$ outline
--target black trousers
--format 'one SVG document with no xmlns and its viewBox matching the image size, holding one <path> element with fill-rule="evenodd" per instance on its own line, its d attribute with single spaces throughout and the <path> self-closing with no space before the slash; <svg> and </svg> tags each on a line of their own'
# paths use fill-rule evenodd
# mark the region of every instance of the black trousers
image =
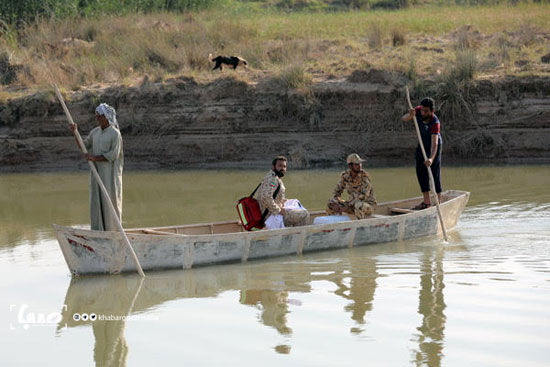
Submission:
<svg viewBox="0 0 550 367">
<path fill-rule="evenodd" d="M 419 160 L 417 156 L 416 163 L 416 171 L 418 182 L 420 186 L 422 192 L 429 192 L 430 190 L 428 170 L 423 160 Z M 430 168 L 432 172 L 434 180 L 436 193 L 441 193 L 442 191 L 440 174 L 441 172 L 441 154 L 438 154 L 434 160 Z"/>
</svg>

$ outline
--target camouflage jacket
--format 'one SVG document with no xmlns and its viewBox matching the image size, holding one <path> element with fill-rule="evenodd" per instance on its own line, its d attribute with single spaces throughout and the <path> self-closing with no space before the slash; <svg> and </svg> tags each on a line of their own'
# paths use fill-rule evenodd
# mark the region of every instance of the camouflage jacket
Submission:
<svg viewBox="0 0 550 367">
<path fill-rule="evenodd" d="M 270 170 L 263 179 L 261 184 L 255 196 L 259 203 L 262 212 L 266 209 L 268 209 L 270 214 L 274 215 L 279 214 L 280 210 L 284 206 L 285 196 L 285 187 L 281 179 L 271 170 Z M 279 185 L 280 185 L 279 191 L 275 199 L 273 199 L 273 195 Z"/>
<path fill-rule="evenodd" d="M 350 168 L 342 173 L 340 179 L 333 192 L 333 197 L 340 201 L 344 200 L 340 197 L 345 189 L 349 195 L 348 203 L 353 204 L 359 201 L 365 202 L 372 205 L 376 205 L 376 199 L 374 195 L 371 180 L 369 175 L 366 171 L 362 170 L 358 173 L 356 177 L 352 178 Z"/>
</svg>

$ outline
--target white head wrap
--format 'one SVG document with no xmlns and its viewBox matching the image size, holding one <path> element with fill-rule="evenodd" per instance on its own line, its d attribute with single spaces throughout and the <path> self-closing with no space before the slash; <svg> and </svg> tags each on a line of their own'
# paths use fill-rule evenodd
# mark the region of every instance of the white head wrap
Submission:
<svg viewBox="0 0 550 367">
<path fill-rule="evenodd" d="M 119 129 L 119 126 L 116 117 L 116 112 L 114 108 L 105 103 L 101 103 L 96 109 L 95 112 L 106 117 L 109 123 L 109 125 L 111 125 L 117 129 Z"/>
</svg>

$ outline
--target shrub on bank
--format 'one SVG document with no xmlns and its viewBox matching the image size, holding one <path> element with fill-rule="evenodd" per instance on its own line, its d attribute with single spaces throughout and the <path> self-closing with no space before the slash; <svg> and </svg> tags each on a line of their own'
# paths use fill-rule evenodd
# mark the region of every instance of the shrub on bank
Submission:
<svg viewBox="0 0 550 367">
<path fill-rule="evenodd" d="M 312 76 L 307 72 L 303 66 L 299 65 L 293 65 L 289 67 L 282 70 L 278 75 L 273 78 L 273 82 L 279 86 L 285 89 L 302 89 L 306 90 L 310 88 L 312 84 Z"/>
</svg>

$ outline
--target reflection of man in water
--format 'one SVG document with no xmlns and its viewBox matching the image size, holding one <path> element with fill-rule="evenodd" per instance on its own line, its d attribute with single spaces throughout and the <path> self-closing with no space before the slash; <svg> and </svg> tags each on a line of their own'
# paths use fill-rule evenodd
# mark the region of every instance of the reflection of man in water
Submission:
<svg viewBox="0 0 550 367">
<path fill-rule="evenodd" d="M 96 366 L 106 367 L 115 366 L 119 367 L 126 366 L 126 364 L 128 353 L 128 346 L 124 335 L 125 325 L 125 321 L 121 320 L 113 321 L 99 320 L 93 322 L 93 328 L 94 336 L 96 341 L 94 349 L 94 359 L 96 363 Z"/>
<path fill-rule="evenodd" d="M 289 313 L 288 308 L 288 292 L 276 291 L 264 289 L 266 290 L 244 290 L 240 292 L 240 303 L 248 305 L 261 305 L 263 309 L 261 317 L 263 324 L 275 328 L 280 334 L 289 334 L 293 331 L 286 325 L 286 315 Z"/>
<path fill-rule="evenodd" d="M 427 251 L 424 253 L 421 264 L 420 288 L 419 297 L 419 306 L 418 311 L 422 316 L 422 324 L 417 329 L 420 333 L 418 336 L 418 348 L 415 353 L 415 359 L 418 364 L 433 366 L 440 366 L 443 348 L 443 342 L 446 317 L 444 311 L 446 306 L 443 293 L 444 285 L 444 272 L 442 263 L 443 255 L 443 250 L 436 250 L 435 258 L 432 258 L 431 253 Z"/>
<path fill-rule="evenodd" d="M 67 325 L 71 327 L 86 325 L 92 328 L 95 341 L 93 354 L 96 367 L 121 367 L 126 366 L 129 349 L 125 336 L 126 316 L 131 315 L 143 282 L 143 278 L 110 277 L 108 281 L 104 279 L 79 279 L 73 278 L 65 299 L 67 309 L 63 311 L 63 318 L 58 326 Z M 72 316 L 76 313 L 94 313 L 98 316 L 96 320 L 82 321 L 75 321 Z M 112 320 L 101 319 L 101 316 L 109 317 L 114 316 Z"/>
<path fill-rule="evenodd" d="M 345 306 L 345 311 L 352 311 L 351 319 L 360 324 L 364 324 L 366 313 L 372 310 L 373 303 L 376 286 L 376 279 L 378 275 L 376 271 L 376 264 L 374 260 L 368 260 L 367 264 L 363 259 L 360 264 L 354 264 L 354 260 L 350 258 L 350 287 L 346 286 L 343 281 L 345 277 L 340 270 L 333 279 L 338 288 L 335 292 L 335 294 L 353 302 Z M 358 331 L 355 328 L 351 331 Z"/>
</svg>

